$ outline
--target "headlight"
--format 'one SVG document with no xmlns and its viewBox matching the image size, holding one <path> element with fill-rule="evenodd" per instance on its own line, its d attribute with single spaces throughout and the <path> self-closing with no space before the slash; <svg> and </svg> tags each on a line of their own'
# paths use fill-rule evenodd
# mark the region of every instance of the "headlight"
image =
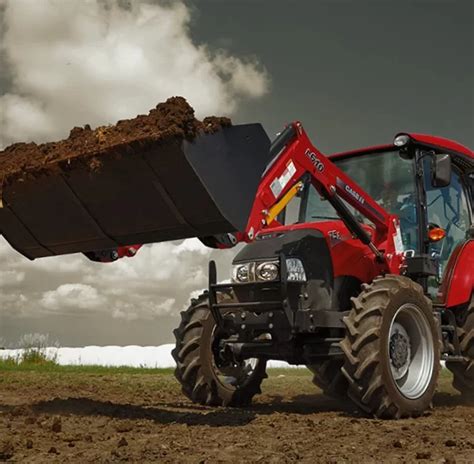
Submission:
<svg viewBox="0 0 474 464">
<path fill-rule="evenodd" d="M 263 262 L 253 262 L 242 264 L 233 265 L 232 278 L 233 282 L 243 283 L 259 281 L 273 281 L 278 279 L 280 275 L 279 270 L 279 265 L 278 261 L 267 261 Z"/>
<path fill-rule="evenodd" d="M 257 280 L 264 281 L 270 281 L 277 280 L 279 276 L 279 267 L 277 262 L 264 262 L 257 265 L 256 270 L 256 274 Z"/>
<path fill-rule="evenodd" d="M 232 281 L 240 283 L 259 282 L 269 282 L 278 280 L 280 277 L 280 268 L 279 261 L 273 260 L 275 261 L 253 262 L 242 264 L 237 264 L 233 266 L 232 277 Z M 301 260 L 297 258 L 286 258 L 287 278 L 285 280 L 295 282 L 306 282 L 307 278 L 303 264 Z"/>
<path fill-rule="evenodd" d="M 286 258 L 287 276 L 287 281 L 297 281 L 304 282 L 307 280 L 304 267 L 300 259 L 296 258 Z"/>
<path fill-rule="evenodd" d="M 233 273 L 232 280 L 236 282 L 240 282 L 242 283 L 249 282 L 251 279 L 251 267 L 254 263 L 246 263 L 248 264 L 244 264 L 233 266 Z"/>
<path fill-rule="evenodd" d="M 399 134 L 401 135 L 396 136 L 394 140 L 393 144 L 398 147 L 402 147 L 408 144 L 410 140 L 410 138 L 408 135 L 404 134 Z"/>
</svg>

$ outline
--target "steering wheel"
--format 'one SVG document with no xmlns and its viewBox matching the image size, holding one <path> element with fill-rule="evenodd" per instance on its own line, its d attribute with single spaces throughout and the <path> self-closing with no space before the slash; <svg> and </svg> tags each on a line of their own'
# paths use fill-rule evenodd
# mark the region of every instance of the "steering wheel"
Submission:
<svg viewBox="0 0 474 464">
<path fill-rule="evenodd" d="M 450 201 L 445 201 L 443 211 L 444 209 L 444 215 L 446 219 L 447 223 L 446 228 L 446 235 L 448 235 L 452 225 L 453 225 L 460 230 L 463 230 L 459 224 L 460 214 L 455 210 Z M 428 204 L 427 203 L 427 208 L 429 208 L 439 200 L 444 198 L 441 193 L 436 197 Z M 449 219 L 446 213 L 446 207 L 453 213 L 453 218 Z"/>
</svg>

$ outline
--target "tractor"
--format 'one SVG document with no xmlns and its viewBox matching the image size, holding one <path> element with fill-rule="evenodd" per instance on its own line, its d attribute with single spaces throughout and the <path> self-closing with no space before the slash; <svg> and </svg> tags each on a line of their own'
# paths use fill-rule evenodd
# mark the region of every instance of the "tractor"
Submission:
<svg viewBox="0 0 474 464">
<path fill-rule="evenodd" d="M 181 314 L 181 325 L 175 330 L 176 344 L 173 355 L 177 365 L 175 373 L 185 395 L 195 402 L 208 405 L 241 406 L 249 404 L 265 377 L 266 360 L 284 360 L 291 364 L 305 365 L 314 373 L 313 382 L 327 395 L 338 398 L 348 397 L 364 412 L 380 418 L 398 418 L 421 415 L 432 403 L 442 359 L 454 375 L 454 387 L 469 399 L 474 395 L 474 230 L 473 224 L 474 158 L 471 150 L 445 139 L 417 134 L 398 134 L 391 144 L 324 157 L 310 142 L 300 123 L 296 122 L 287 127 L 273 143 L 270 150 L 271 160 L 260 182 L 245 232 L 228 237 L 204 237 L 203 243 L 224 247 L 231 243 L 248 242 L 234 257 L 231 283 L 219 283 L 214 262 L 209 265 L 209 288 Z"/>
<path fill-rule="evenodd" d="M 260 390 L 268 360 L 282 360 L 294 365 L 305 365 L 312 371 L 314 383 L 329 397 L 350 398 L 366 415 L 392 419 L 421 416 L 432 404 L 442 360 L 453 374 L 453 385 L 468 401 L 474 397 L 474 152 L 445 138 L 402 132 L 386 145 L 325 156 L 313 145 L 299 121 L 288 124 L 272 143 L 260 124 L 237 125 L 198 135 L 193 141 L 175 138 L 120 147 L 100 157 L 100 169 L 93 169 L 83 160 L 59 160 L 54 168 L 3 183 L 1 194 L 0 231 L 12 246 L 29 259 L 80 252 L 95 261 L 110 262 L 125 256 L 135 256 L 141 244 L 196 237 L 209 247 L 225 249 L 237 246 L 229 281 L 218 278 L 215 262 L 209 262 L 209 286 L 181 315 L 181 323 L 175 331 L 175 374 L 185 395 L 194 402 L 214 406 L 246 406 Z"/>
</svg>

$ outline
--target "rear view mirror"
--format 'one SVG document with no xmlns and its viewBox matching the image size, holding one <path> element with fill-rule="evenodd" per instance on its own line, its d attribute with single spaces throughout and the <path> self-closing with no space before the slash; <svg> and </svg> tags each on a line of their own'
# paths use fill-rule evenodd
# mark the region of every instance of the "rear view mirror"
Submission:
<svg viewBox="0 0 474 464">
<path fill-rule="evenodd" d="M 433 155 L 432 168 L 432 186 L 440 188 L 445 187 L 449 185 L 451 181 L 451 158 L 449 154 L 437 154 Z"/>
</svg>

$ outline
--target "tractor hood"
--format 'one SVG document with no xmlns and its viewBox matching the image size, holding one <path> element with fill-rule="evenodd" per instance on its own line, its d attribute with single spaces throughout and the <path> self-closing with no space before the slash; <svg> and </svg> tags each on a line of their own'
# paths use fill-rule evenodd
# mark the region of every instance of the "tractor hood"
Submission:
<svg viewBox="0 0 474 464">
<path fill-rule="evenodd" d="M 334 283 L 333 265 L 327 241 L 323 233 L 314 229 L 297 229 L 292 230 L 263 234 L 257 237 L 255 241 L 246 245 L 236 256 L 232 264 L 236 265 L 251 262 L 260 262 L 270 260 L 280 260 L 280 264 L 290 258 L 298 258 L 303 265 L 306 277 L 306 281 L 298 287 L 296 298 L 303 294 L 302 307 L 316 309 L 330 309 Z M 283 273 L 286 265 L 280 267 Z M 287 278 L 282 275 L 282 279 Z"/>
</svg>

